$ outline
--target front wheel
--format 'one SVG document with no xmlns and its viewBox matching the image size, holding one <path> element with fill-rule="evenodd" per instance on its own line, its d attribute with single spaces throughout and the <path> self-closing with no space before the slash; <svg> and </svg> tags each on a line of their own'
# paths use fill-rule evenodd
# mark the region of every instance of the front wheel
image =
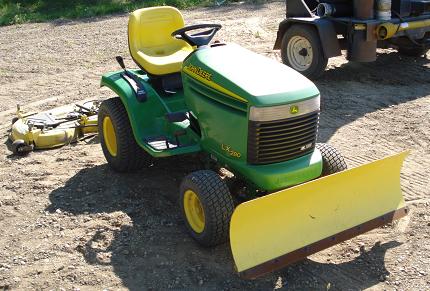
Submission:
<svg viewBox="0 0 430 291">
<path fill-rule="evenodd" d="M 311 79 L 316 79 L 323 73 L 327 65 L 328 61 L 324 54 L 319 36 L 315 28 L 310 25 L 295 24 L 288 28 L 283 37 L 281 47 L 281 54 L 282 62 Z"/>
<path fill-rule="evenodd" d="M 230 220 L 234 209 L 233 199 L 226 184 L 217 173 L 209 170 L 200 170 L 192 173 L 183 179 L 180 188 L 180 200 L 181 212 L 187 228 L 191 236 L 200 244 L 207 247 L 221 244 L 228 241 Z"/>
<path fill-rule="evenodd" d="M 317 143 L 316 148 L 321 152 L 323 164 L 323 168 L 321 176 L 325 176 L 339 172 L 347 169 L 347 165 L 343 156 L 343 155 L 330 145 L 323 143 Z"/>
<path fill-rule="evenodd" d="M 150 164 L 151 158 L 136 142 L 131 127 L 126 110 L 119 97 L 115 97 L 103 101 L 100 106 L 98 116 L 98 128 L 102 149 L 105 157 L 109 164 L 115 171 L 122 172 L 132 172 Z"/>
</svg>

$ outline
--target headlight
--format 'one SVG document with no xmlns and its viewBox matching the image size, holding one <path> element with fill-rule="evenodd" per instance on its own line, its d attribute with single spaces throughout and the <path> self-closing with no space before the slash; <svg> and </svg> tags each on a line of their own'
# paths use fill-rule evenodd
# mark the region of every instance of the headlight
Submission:
<svg viewBox="0 0 430 291">
<path fill-rule="evenodd" d="M 254 106 L 250 108 L 250 121 L 269 121 L 280 120 L 284 119 L 291 118 L 303 115 L 316 111 L 320 110 L 320 96 L 319 96 L 303 101 L 283 105 L 268 107 L 254 107 Z"/>
</svg>

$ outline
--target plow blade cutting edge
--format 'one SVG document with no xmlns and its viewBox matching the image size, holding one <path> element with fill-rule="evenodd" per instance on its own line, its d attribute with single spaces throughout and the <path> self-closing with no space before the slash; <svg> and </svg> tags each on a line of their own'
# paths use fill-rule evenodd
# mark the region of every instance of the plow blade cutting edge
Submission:
<svg viewBox="0 0 430 291">
<path fill-rule="evenodd" d="M 404 152 L 341 172 L 240 204 L 233 213 L 230 228 L 230 240 L 233 257 L 240 277 L 251 279 L 291 264 L 319 251 L 405 216 L 408 212 L 402 194 L 400 184 L 400 171 L 403 162 L 408 153 Z"/>
</svg>

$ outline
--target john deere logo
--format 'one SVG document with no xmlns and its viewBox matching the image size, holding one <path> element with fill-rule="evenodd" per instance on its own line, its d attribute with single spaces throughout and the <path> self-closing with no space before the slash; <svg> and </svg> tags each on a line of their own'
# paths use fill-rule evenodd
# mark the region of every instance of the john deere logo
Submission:
<svg viewBox="0 0 430 291">
<path fill-rule="evenodd" d="M 202 78 L 207 79 L 205 80 L 211 81 L 212 79 L 212 74 L 211 74 L 208 72 L 199 67 L 190 64 L 184 68 L 184 70 L 192 73 L 201 77 Z"/>
<path fill-rule="evenodd" d="M 293 114 L 297 114 L 299 111 L 299 107 L 295 105 L 291 106 L 290 107 L 290 113 Z"/>
</svg>

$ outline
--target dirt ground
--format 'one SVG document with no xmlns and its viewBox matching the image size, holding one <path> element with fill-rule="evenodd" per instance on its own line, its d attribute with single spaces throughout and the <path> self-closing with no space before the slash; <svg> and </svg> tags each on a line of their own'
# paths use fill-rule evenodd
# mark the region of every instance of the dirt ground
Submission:
<svg viewBox="0 0 430 291">
<path fill-rule="evenodd" d="M 201 248 L 188 236 L 179 215 L 177 200 L 179 183 L 184 176 L 198 167 L 197 161 L 182 157 L 159 160 L 149 168 L 134 174 L 116 174 L 107 167 L 97 137 L 58 149 L 35 152 L 23 158 L 12 157 L 4 145 L 0 149 L 0 290 L 129 290 L 196 289 L 223 290 L 237 289 L 258 290 L 282 289 L 299 290 L 421 290 L 430 289 L 430 192 L 430 54 L 425 58 L 400 57 L 395 50 L 380 50 L 377 62 L 366 64 L 349 64 L 341 57 L 330 59 L 328 72 L 317 83 L 322 95 L 322 111 L 318 141 L 331 143 L 344 153 L 351 167 L 407 149 L 412 151 L 403 168 L 401 178 L 404 195 L 411 210 L 410 215 L 394 225 L 378 229 L 312 256 L 304 261 L 254 281 L 240 280 L 234 272 L 229 246 L 223 245 L 213 249 Z M 122 54 L 129 66 L 133 66 L 128 53 L 126 32 L 127 15 L 120 15 L 97 19 L 20 25 L 0 28 L 0 139 L 5 142 L 17 102 L 27 110 L 42 110 L 87 99 L 103 99 L 113 95 L 107 90 L 98 88 L 102 73 L 118 69 L 114 56 Z M 223 25 L 217 39 L 236 42 L 252 50 L 279 60 L 279 52 L 272 50 L 278 24 L 285 14 L 282 1 L 263 5 L 240 5 L 184 11 L 186 23 L 217 22 Z"/>
</svg>

